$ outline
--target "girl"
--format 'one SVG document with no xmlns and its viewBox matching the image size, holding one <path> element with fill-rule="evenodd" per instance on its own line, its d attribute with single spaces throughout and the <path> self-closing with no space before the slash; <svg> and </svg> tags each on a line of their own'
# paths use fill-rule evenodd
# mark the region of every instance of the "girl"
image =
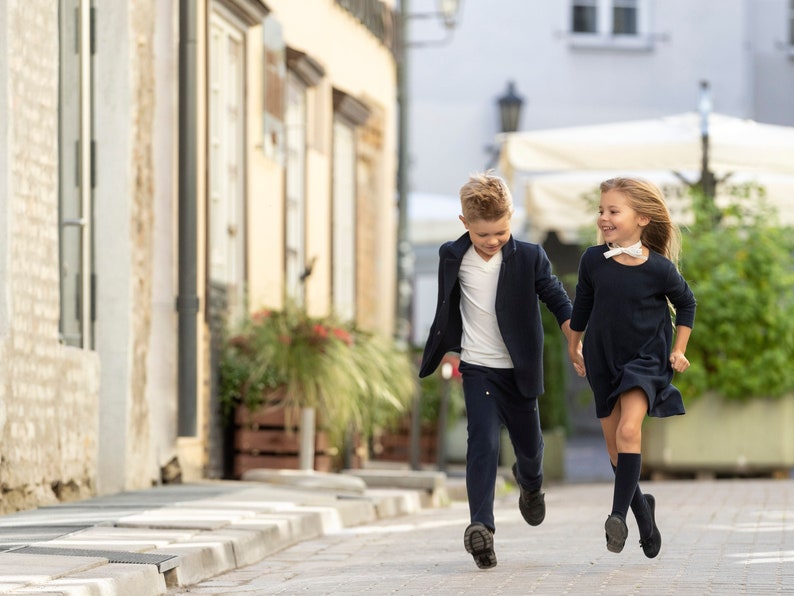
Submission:
<svg viewBox="0 0 794 596">
<path fill-rule="evenodd" d="M 661 191 L 648 181 L 630 178 L 615 178 L 603 182 L 597 223 L 599 245 L 588 248 L 581 259 L 569 335 L 569 354 L 577 373 L 586 376 L 594 395 L 596 408 L 615 475 L 612 511 L 605 523 L 607 547 L 611 552 L 621 552 L 628 534 L 626 516 L 630 506 L 635 516 L 640 534 L 640 544 L 647 558 L 656 557 L 661 547 L 661 535 L 655 523 L 655 501 L 652 495 L 642 493 L 638 485 L 641 468 L 641 427 L 645 415 L 664 417 L 685 413 L 681 394 L 671 383 L 674 372 L 684 372 L 690 365 L 685 352 L 694 321 L 696 302 L 691 290 L 678 271 L 677 262 L 680 250 L 680 231 L 672 221 Z M 676 331 L 674 340 L 670 304 L 675 308 Z"/>
</svg>

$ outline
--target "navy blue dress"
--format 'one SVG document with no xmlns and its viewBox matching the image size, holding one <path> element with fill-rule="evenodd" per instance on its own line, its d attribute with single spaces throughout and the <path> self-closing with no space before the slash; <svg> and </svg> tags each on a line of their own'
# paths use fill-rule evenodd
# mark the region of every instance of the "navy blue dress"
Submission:
<svg viewBox="0 0 794 596">
<path fill-rule="evenodd" d="M 650 416 L 665 417 L 685 413 L 681 392 L 672 384 L 674 370 L 669 362 L 673 339 L 673 323 L 668 301 L 675 307 L 675 324 L 690 327 L 694 324 L 696 302 L 693 293 L 672 262 L 652 250 L 646 262 L 636 265 L 625 265 L 603 256 L 608 247 L 604 244 L 587 248 L 580 261 L 578 280 L 570 325 L 574 331 L 584 331 L 583 352 L 588 381 L 594 394 L 597 417 L 608 417 L 621 393 L 639 387 L 648 395 Z"/>
</svg>

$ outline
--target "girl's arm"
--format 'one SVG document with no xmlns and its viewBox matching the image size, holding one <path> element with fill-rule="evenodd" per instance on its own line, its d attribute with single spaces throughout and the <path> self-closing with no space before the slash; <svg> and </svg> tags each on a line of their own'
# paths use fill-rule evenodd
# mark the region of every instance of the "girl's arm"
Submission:
<svg viewBox="0 0 794 596">
<path fill-rule="evenodd" d="M 670 358 L 670 362 L 673 369 L 677 372 L 683 372 L 691 365 L 685 354 L 686 349 L 692 330 L 689 326 L 679 325 L 676 328 L 676 335 Z"/>
</svg>

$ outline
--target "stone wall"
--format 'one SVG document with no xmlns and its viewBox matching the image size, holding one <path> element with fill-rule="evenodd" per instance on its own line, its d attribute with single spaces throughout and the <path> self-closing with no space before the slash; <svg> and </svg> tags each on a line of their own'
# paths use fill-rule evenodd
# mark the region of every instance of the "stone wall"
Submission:
<svg viewBox="0 0 794 596">
<path fill-rule="evenodd" d="M 0 331 L 0 513 L 89 496 L 96 482 L 96 442 L 99 364 L 95 353 L 61 345 L 58 338 L 59 308 L 58 211 L 58 4 L 49 0 L 7 0 L 0 8 L 0 31 L 5 100 L 0 103 L 0 118 L 6 122 L 6 134 L 0 137 L 0 159 L 7 178 L 0 190 L 0 222 L 5 222 L 6 250 L 0 256 L 0 289 L 5 297 L 4 321 Z"/>
</svg>

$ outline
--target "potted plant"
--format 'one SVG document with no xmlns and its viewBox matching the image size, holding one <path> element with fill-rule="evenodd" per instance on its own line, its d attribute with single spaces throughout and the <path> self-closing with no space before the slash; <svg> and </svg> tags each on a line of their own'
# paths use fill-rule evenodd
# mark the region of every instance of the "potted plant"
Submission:
<svg viewBox="0 0 794 596">
<path fill-rule="evenodd" d="M 687 415 L 664 420 L 647 419 L 643 434 L 643 462 L 649 470 L 662 472 L 751 473 L 791 469 L 794 464 L 794 442 L 787 439 L 794 419 L 794 321 L 794 272 L 792 265 L 794 234 L 776 223 L 775 212 L 765 204 L 763 188 L 753 185 L 740 185 L 729 189 L 730 202 L 719 207 L 701 193 L 692 191 L 694 223 L 684 236 L 682 272 L 689 282 L 698 302 L 695 327 L 686 352 L 692 367 L 673 381 L 685 397 Z"/>
<path fill-rule="evenodd" d="M 247 317 L 229 333 L 222 350 L 219 374 L 219 400 L 226 420 L 248 428 L 259 423 L 253 418 L 259 413 L 283 412 L 289 429 L 298 411 L 302 420 L 301 434 L 314 433 L 314 425 L 308 413 L 317 412 L 319 426 L 327 432 L 329 445 L 338 453 L 342 453 L 346 440 L 354 433 L 366 439 L 377 425 L 385 424 L 404 413 L 414 393 L 414 372 L 409 356 L 397 348 L 391 340 L 337 320 L 332 316 L 311 318 L 303 308 L 290 304 L 281 310 L 262 309 Z M 311 437 L 301 441 L 301 468 L 313 467 L 313 455 L 304 452 L 315 444 Z"/>
</svg>

